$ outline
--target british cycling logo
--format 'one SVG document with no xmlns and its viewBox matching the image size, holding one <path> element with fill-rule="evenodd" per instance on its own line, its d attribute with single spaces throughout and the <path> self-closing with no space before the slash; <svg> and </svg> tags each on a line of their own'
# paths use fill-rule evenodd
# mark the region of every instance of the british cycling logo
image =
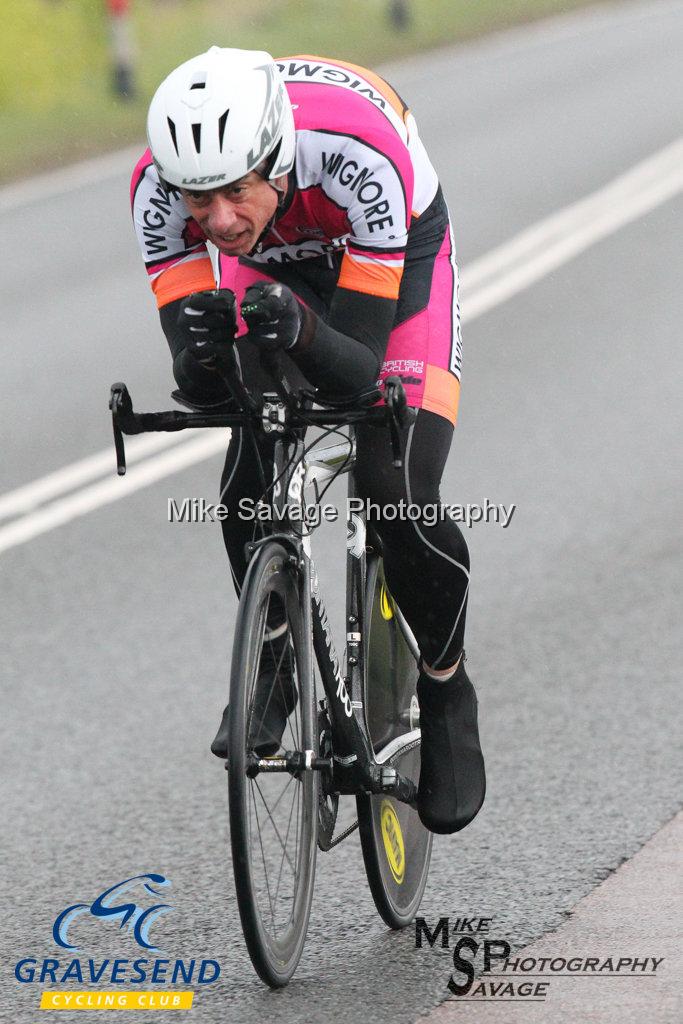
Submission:
<svg viewBox="0 0 683 1024">
<path fill-rule="evenodd" d="M 172 881 L 160 873 L 151 872 L 127 878 L 104 889 L 89 902 L 72 903 L 58 913 L 52 925 L 52 937 L 55 944 L 70 954 L 83 952 L 80 944 L 87 936 L 90 942 L 95 932 L 84 925 L 87 920 L 100 922 L 103 939 L 107 929 L 114 935 L 123 933 L 128 947 L 121 955 L 102 959 L 73 957 L 62 960 L 51 957 L 25 956 L 16 963 L 14 970 L 16 980 L 24 985 L 105 984 L 138 986 L 137 995 L 131 995 L 132 990 L 119 989 L 112 992 L 43 992 L 43 1003 L 48 996 L 51 1001 L 44 1008 L 95 1008 L 100 1009 L 191 1008 L 192 992 L 173 993 L 176 1003 L 159 1004 L 159 993 L 138 991 L 141 984 L 168 985 L 186 984 L 209 985 L 219 981 L 220 965 L 216 959 L 151 959 L 148 954 L 161 953 L 152 936 L 153 926 L 174 908 L 162 898 Z M 144 955 L 131 958 L 130 943 L 134 943 Z M 75 997 L 85 998 L 86 1002 L 70 1004 Z M 63 997 L 63 1005 L 54 1001 L 58 997 Z"/>
<path fill-rule="evenodd" d="M 158 874 L 136 875 L 103 891 L 91 904 L 78 903 L 68 907 L 57 916 L 53 926 L 53 937 L 56 944 L 66 949 L 78 951 L 78 947 L 69 941 L 68 930 L 76 918 L 85 914 L 89 914 L 96 918 L 110 922 L 119 921 L 121 930 L 128 924 L 128 930 L 140 946 L 153 952 L 159 951 L 149 940 L 150 929 L 155 920 L 172 909 L 168 904 L 160 903 L 146 909 L 133 902 L 119 904 L 113 903 L 136 887 L 141 887 L 148 893 L 158 897 L 159 893 L 153 886 L 166 887 L 172 884 L 162 875 Z"/>
</svg>

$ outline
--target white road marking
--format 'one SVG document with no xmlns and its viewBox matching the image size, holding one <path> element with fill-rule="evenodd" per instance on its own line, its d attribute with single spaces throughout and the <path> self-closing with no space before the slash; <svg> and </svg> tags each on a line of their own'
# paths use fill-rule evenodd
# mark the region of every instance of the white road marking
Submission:
<svg viewBox="0 0 683 1024">
<path fill-rule="evenodd" d="M 464 320 L 469 322 L 526 288 L 589 247 L 683 191 L 683 137 L 620 176 L 602 189 L 546 218 L 467 267 L 461 272 L 461 300 Z"/>
<path fill-rule="evenodd" d="M 116 458 L 112 441 L 111 447 L 62 468 L 26 485 L 0 496 L 0 520 L 28 513 L 48 500 L 70 491 L 83 484 L 116 470 Z M 203 431 L 193 429 L 188 431 L 166 434 L 150 434 L 126 438 L 126 459 L 129 466 L 156 452 L 188 440 L 192 436 L 199 436 Z"/>
<path fill-rule="evenodd" d="M 228 441 L 228 431 L 221 430 L 201 431 L 202 435 L 163 454 L 151 457 L 135 466 L 122 478 L 114 475 L 57 500 L 46 506 L 20 518 L 0 529 L 0 552 L 19 545 L 102 506 L 119 500 L 134 492 L 178 471 L 226 450 Z"/>
<path fill-rule="evenodd" d="M 587 248 L 683 191 L 683 137 L 652 156 L 593 194 L 561 210 L 528 229 L 463 270 L 461 277 L 461 299 L 463 322 L 469 322 L 533 284 Z M 27 511 L 28 506 L 52 498 L 102 475 L 110 467 L 114 468 L 113 448 L 105 450 L 0 497 L 0 516 L 26 514 L 0 529 L 0 552 L 18 545 L 193 464 L 225 450 L 228 431 L 211 431 L 210 436 L 199 436 L 180 442 L 176 433 L 138 440 L 133 446 L 134 458 L 142 459 L 125 478 L 116 477 L 95 483 L 41 508 Z M 173 444 L 173 451 L 153 454 Z"/>
</svg>

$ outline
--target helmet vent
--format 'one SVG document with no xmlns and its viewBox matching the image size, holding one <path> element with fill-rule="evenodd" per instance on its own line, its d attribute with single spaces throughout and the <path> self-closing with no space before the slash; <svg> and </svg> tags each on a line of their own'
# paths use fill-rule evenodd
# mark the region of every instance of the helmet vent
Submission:
<svg viewBox="0 0 683 1024">
<path fill-rule="evenodd" d="M 169 129 L 175 150 L 177 155 L 179 156 L 179 154 L 176 136 L 176 127 L 174 123 L 169 116 L 167 119 Z"/>
<path fill-rule="evenodd" d="M 219 145 L 219 150 L 222 152 L 224 134 L 225 130 L 226 123 L 229 113 L 229 109 L 227 109 L 219 119 L 218 125 Z"/>
<path fill-rule="evenodd" d="M 206 75 L 201 73 L 195 77 L 190 86 L 190 90 L 199 89 L 206 89 Z"/>
<path fill-rule="evenodd" d="M 192 123 L 192 131 L 196 152 L 199 153 L 201 152 L 201 123 Z"/>
</svg>

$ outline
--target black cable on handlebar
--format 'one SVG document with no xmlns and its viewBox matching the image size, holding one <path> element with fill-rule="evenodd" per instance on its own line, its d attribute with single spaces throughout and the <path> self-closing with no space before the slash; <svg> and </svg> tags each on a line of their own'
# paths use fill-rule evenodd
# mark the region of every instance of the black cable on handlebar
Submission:
<svg viewBox="0 0 683 1024">
<path fill-rule="evenodd" d="M 268 485 L 260 449 L 257 441 L 254 423 L 254 419 L 260 412 L 259 407 L 243 383 L 240 373 L 240 369 L 234 349 L 231 349 L 232 361 L 219 367 L 226 384 L 237 402 L 242 408 L 249 410 L 253 414 L 244 417 L 239 429 L 243 430 L 249 438 L 256 462 L 261 483 L 264 489 L 264 493 L 268 494 Z M 257 519 L 254 524 L 252 535 L 252 543 L 255 539 L 256 533 L 260 529 L 261 539 L 266 536 L 265 524 Z M 221 489 L 220 500 L 223 501 L 225 491 Z"/>
<path fill-rule="evenodd" d="M 302 531 L 297 531 L 295 522 L 290 522 L 290 529 L 299 537 L 310 536 L 313 532 L 314 527 L 308 525 L 307 516 L 308 509 L 320 504 L 324 496 L 335 481 L 347 468 L 352 456 L 352 446 L 349 442 L 349 450 L 343 462 L 335 469 L 334 473 L 321 492 L 316 491 L 316 499 L 305 505 L 305 495 L 302 490 L 301 498 L 304 510 L 304 519 L 302 523 Z M 303 460 L 314 448 L 329 437 L 335 434 L 348 443 L 350 439 L 337 427 L 331 427 L 323 431 L 322 435 L 315 438 L 306 445 L 301 454 L 299 461 Z M 292 464 L 290 460 L 287 468 Z"/>
<path fill-rule="evenodd" d="M 320 505 L 324 497 L 335 482 L 347 469 L 353 457 L 353 446 L 349 437 L 338 427 L 331 427 L 324 431 L 321 438 L 314 439 L 307 447 L 304 452 L 305 456 L 317 445 L 329 437 L 336 435 L 348 444 L 348 451 L 344 459 L 336 469 L 333 474 L 321 491 L 318 493 L 316 487 L 316 500 L 311 504 Z"/>
<path fill-rule="evenodd" d="M 255 414 L 258 412 L 258 404 L 244 384 L 240 375 L 237 360 L 235 354 L 234 346 L 231 346 L 224 354 L 217 359 L 216 369 L 240 408 Z"/>
</svg>

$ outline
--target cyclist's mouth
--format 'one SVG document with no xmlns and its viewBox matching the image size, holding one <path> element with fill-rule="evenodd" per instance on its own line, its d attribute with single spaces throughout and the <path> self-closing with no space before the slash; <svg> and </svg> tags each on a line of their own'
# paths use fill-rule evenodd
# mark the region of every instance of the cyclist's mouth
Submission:
<svg viewBox="0 0 683 1024">
<path fill-rule="evenodd" d="M 223 251 L 241 248 L 250 239 L 250 231 L 246 229 L 242 231 L 228 235 L 222 235 L 214 234 L 213 239 L 218 248 Z"/>
</svg>

